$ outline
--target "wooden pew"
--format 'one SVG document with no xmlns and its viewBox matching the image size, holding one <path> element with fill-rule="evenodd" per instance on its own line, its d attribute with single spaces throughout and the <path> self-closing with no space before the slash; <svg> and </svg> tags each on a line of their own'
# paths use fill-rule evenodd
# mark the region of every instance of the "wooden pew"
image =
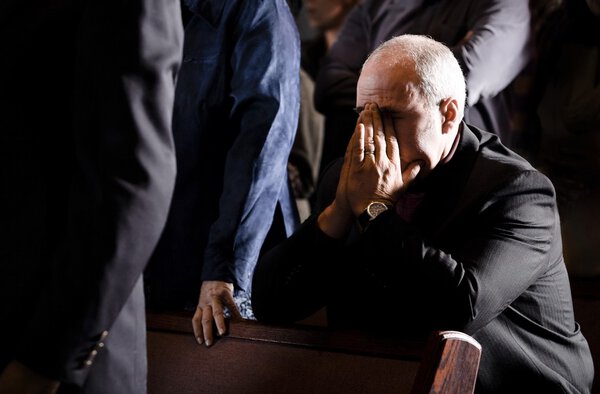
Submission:
<svg viewBox="0 0 600 394">
<path fill-rule="evenodd" d="M 425 352 L 422 356 L 418 372 L 411 391 L 412 394 L 423 393 L 456 393 L 473 393 L 474 391 L 481 353 L 481 345 L 473 338 L 461 332 L 453 331 L 439 331 L 433 333 L 428 342 Z"/>
<path fill-rule="evenodd" d="M 460 332 L 435 332 L 427 343 L 415 341 L 395 341 L 370 337 L 358 332 L 328 330 L 322 327 L 300 325 L 288 326 L 271 326 L 252 321 L 229 321 L 229 334 L 218 340 L 211 348 L 196 344 L 191 331 L 191 316 L 183 314 L 160 314 L 148 312 L 148 394 L 174 393 L 249 394 L 280 393 L 284 394 L 341 393 L 413 393 L 473 393 L 482 348 L 474 339 Z"/>
<path fill-rule="evenodd" d="M 581 326 L 581 330 L 589 344 L 592 354 L 596 376 L 593 383 L 591 394 L 600 394 L 600 312 L 600 276 L 593 278 L 571 278 L 571 286 L 576 320 Z"/>
</svg>

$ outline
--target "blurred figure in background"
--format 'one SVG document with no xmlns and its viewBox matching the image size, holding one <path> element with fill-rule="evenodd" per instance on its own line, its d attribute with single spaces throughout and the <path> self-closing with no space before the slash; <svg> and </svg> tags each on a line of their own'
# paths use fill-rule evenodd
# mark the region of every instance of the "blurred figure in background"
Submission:
<svg viewBox="0 0 600 394">
<path fill-rule="evenodd" d="M 297 20 L 303 5 L 310 26 L 316 33 L 315 37 L 303 40 L 302 45 L 300 78 L 301 90 L 301 104 L 300 115 L 296 140 L 292 148 L 288 165 L 288 170 L 301 221 L 307 218 L 313 207 L 313 199 L 321 164 L 323 147 L 325 120 L 322 114 L 317 111 L 314 105 L 314 80 L 317 74 L 321 61 L 336 40 L 343 23 L 349 12 L 359 0 L 308 0 L 303 4 L 298 1 L 291 1 L 291 7 Z"/>
<path fill-rule="evenodd" d="M 310 76 L 302 69 L 300 69 L 300 110 L 298 124 L 298 129 L 288 162 L 288 172 L 297 206 L 300 222 L 304 221 L 312 211 L 314 193 L 317 185 L 322 152 L 324 129 L 324 117 L 315 109 L 313 101 L 314 91 L 314 83 Z"/>
<path fill-rule="evenodd" d="M 361 67 L 368 55 L 382 42 L 394 36 L 405 34 L 420 34 L 427 35 L 449 46 L 458 60 L 465 74 L 468 94 L 465 118 L 469 123 L 494 133 L 502 138 L 510 129 L 510 116 L 505 89 L 530 61 L 530 51 L 528 47 L 530 35 L 530 14 L 527 0 L 419 0 L 415 1 L 381 0 L 364 0 L 357 5 L 348 16 L 337 40 L 324 60 L 316 80 L 315 103 L 317 109 L 326 116 L 325 136 L 322 160 L 322 168 L 332 160 L 342 156 L 356 122 L 357 115 L 353 110 L 356 92 L 355 87 Z"/>
<path fill-rule="evenodd" d="M 556 188 L 562 228 L 565 258 L 570 274 L 574 276 L 600 276 L 600 222 L 600 135 L 600 0 L 566 0 L 563 6 L 551 18 L 539 36 L 540 58 L 538 72 L 538 80 L 540 96 L 538 111 L 540 126 L 540 146 L 536 161 L 539 168 L 548 175 Z"/>
<path fill-rule="evenodd" d="M 512 149 L 533 163 L 536 153 L 539 148 L 539 123 L 537 115 L 537 105 L 539 101 L 537 85 L 540 79 L 538 75 L 539 59 L 539 50 L 540 44 L 539 35 L 554 18 L 557 9 L 561 7 L 563 0 L 530 0 L 529 4 L 531 15 L 531 45 L 529 45 L 530 61 L 522 71 L 507 88 L 506 96 L 508 101 L 510 117 L 510 131 L 503 134 L 503 144 Z"/>
<path fill-rule="evenodd" d="M 301 66 L 309 75 L 315 81 L 323 58 L 336 41 L 345 20 L 349 13 L 359 0 L 304 0 L 304 5 L 310 26 L 317 32 L 316 37 L 306 40 L 302 44 Z"/>
</svg>

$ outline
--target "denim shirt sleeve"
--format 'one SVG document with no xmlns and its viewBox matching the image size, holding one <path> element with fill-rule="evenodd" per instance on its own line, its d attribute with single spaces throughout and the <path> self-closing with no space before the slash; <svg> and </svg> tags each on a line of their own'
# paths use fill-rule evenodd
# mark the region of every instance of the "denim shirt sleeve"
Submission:
<svg viewBox="0 0 600 394">
<path fill-rule="evenodd" d="M 284 0 L 272 0 L 261 2 L 240 2 L 239 18 L 232 39 L 234 43 L 229 65 L 232 73 L 230 98 L 232 105 L 228 124 L 237 128 L 236 137 L 228 151 L 225 164 L 223 190 L 219 202 L 219 215 L 211 228 L 203 266 L 202 279 L 231 281 L 244 290 L 248 290 L 252 272 L 264 240 L 271 224 L 276 205 L 282 189 L 287 186 L 287 161 L 296 132 L 299 108 L 299 37 L 295 23 Z"/>
</svg>

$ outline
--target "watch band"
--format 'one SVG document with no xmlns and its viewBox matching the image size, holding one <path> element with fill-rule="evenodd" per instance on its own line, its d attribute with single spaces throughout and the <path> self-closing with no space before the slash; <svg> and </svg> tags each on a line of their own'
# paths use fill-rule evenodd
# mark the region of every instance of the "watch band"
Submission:
<svg viewBox="0 0 600 394">
<path fill-rule="evenodd" d="M 387 204 L 379 201 L 371 201 L 368 205 L 364 211 L 358 216 L 358 223 L 362 231 L 364 232 L 368 226 L 370 221 L 374 220 L 378 216 L 390 208 Z"/>
</svg>

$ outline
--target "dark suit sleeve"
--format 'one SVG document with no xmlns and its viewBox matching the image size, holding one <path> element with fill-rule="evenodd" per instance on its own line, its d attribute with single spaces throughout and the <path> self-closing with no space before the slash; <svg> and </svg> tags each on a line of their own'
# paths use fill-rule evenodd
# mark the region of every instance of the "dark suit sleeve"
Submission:
<svg viewBox="0 0 600 394">
<path fill-rule="evenodd" d="M 543 273 L 563 262 L 560 250 L 560 230 L 553 187 L 548 179 L 536 171 L 526 171 L 517 176 L 508 183 L 488 196 L 473 216 L 467 215 L 454 219 L 459 221 L 453 231 L 460 232 L 451 244 L 441 247 L 420 235 L 417 229 L 403 221 L 391 211 L 383 214 L 372 223 L 362 239 L 363 247 L 358 249 L 371 251 L 369 260 L 366 255 L 357 261 L 369 261 L 362 268 L 373 275 L 380 287 L 393 296 L 407 315 L 427 328 L 451 328 L 473 333 L 500 314 Z"/>
<path fill-rule="evenodd" d="M 105 331 L 110 332 L 112 324 L 140 278 L 165 222 L 174 183 L 175 163 L 171 129 L 171 120 L 175 75 L 180 61 L 182 37 L 179 3 L 174 0 L 146 0 L 124 1 L 89 1 L 81 20 L 78 36 L 73 125 L 77 167 L 71 187 L 66 237 L 53 264 L 52 274 L 37 304 L 32 306 L 30 324 L 18 349 L 17 359 L 41 373 L 70 383 L 81 384 L 88 374 L 84 362 Z"/>
<path fill-rule="evenodd" d="M 546 177 L 535 171 L 525 171 L 492 193 L 472 216 L 464 213 L 452 231 L 460 232 L 455 243 L 443 248 L 421 235 L 416 227 L 405 222 L 391 210 L 382 214 L 370 224 L 366 232 L 352 245 L 343 245 L 319 231 L 314 218 L 307 220 L 299 231 L 260 260 L 255 272 L 252 300 L 255 314 L 261 320 L 289 322 L 302 319 L 326 302 L 328 286 L 337 291 L 345 285 L 333 282 L 342 270 L 353 270 L 365 297 L 373 297 L 389 311 L 402 310 L 402 318 L 410 318 L 412 328 L 417 330 L 446 329 L 460 329 L 472 334 L 500 314 L 538 278 L 542 272 L 562 263 L 560 248 L 560 232 L 553 187 Z"/>
<path fill-rule="evenodd" d="M 332 273 L 333 263 L 342 251 L 343 242 L 330 238 L 319 229 L 316 222 L 317 216 L 312 216 L 304 222 L 298 230 L 289 238 L 271 250 L 264 256 L 260 260 L 255 268 L 252 285 L 252 302 L 253 312 L 258 320 L 267 322 L 282 323 L 292 323 L 303 319 L 311 315 L 325 305 L 328 287 Z"/>
<path fill-rule="evenodd" d="M 511 83 L 514 78 L 520 73 L 530 60 L 528 43 L 530 39 L 530 16 L 528 0 L 487 0 L 475 2 L 472 25 L 467 27 L 472 33 L 471 38 L 451 48 L 464 73 L 468 92 L 467 105 L 473 105 L 482 99 L 494 97 Z"/>
<path fill-rule="evenodd" d="M 344 240 L 337 240 L 329 237 L 318 228 L 317 223 L 318 214 L 333 201 L 344 160 L 340 159 L 328 165 L 319 181 L 315 205 L 315 214 L 308 218 L 293 235 L 273 248 L 261 258 L 255 268 L 252 285 L 252 306 L 254 314 L 259 320 L 271 322 L 286 323 L 298 321 L 309 316 L 325 304 L 330 281 L 334 275 L 335 266 L 343 254 L 344 248 Z"/>
</svg>

